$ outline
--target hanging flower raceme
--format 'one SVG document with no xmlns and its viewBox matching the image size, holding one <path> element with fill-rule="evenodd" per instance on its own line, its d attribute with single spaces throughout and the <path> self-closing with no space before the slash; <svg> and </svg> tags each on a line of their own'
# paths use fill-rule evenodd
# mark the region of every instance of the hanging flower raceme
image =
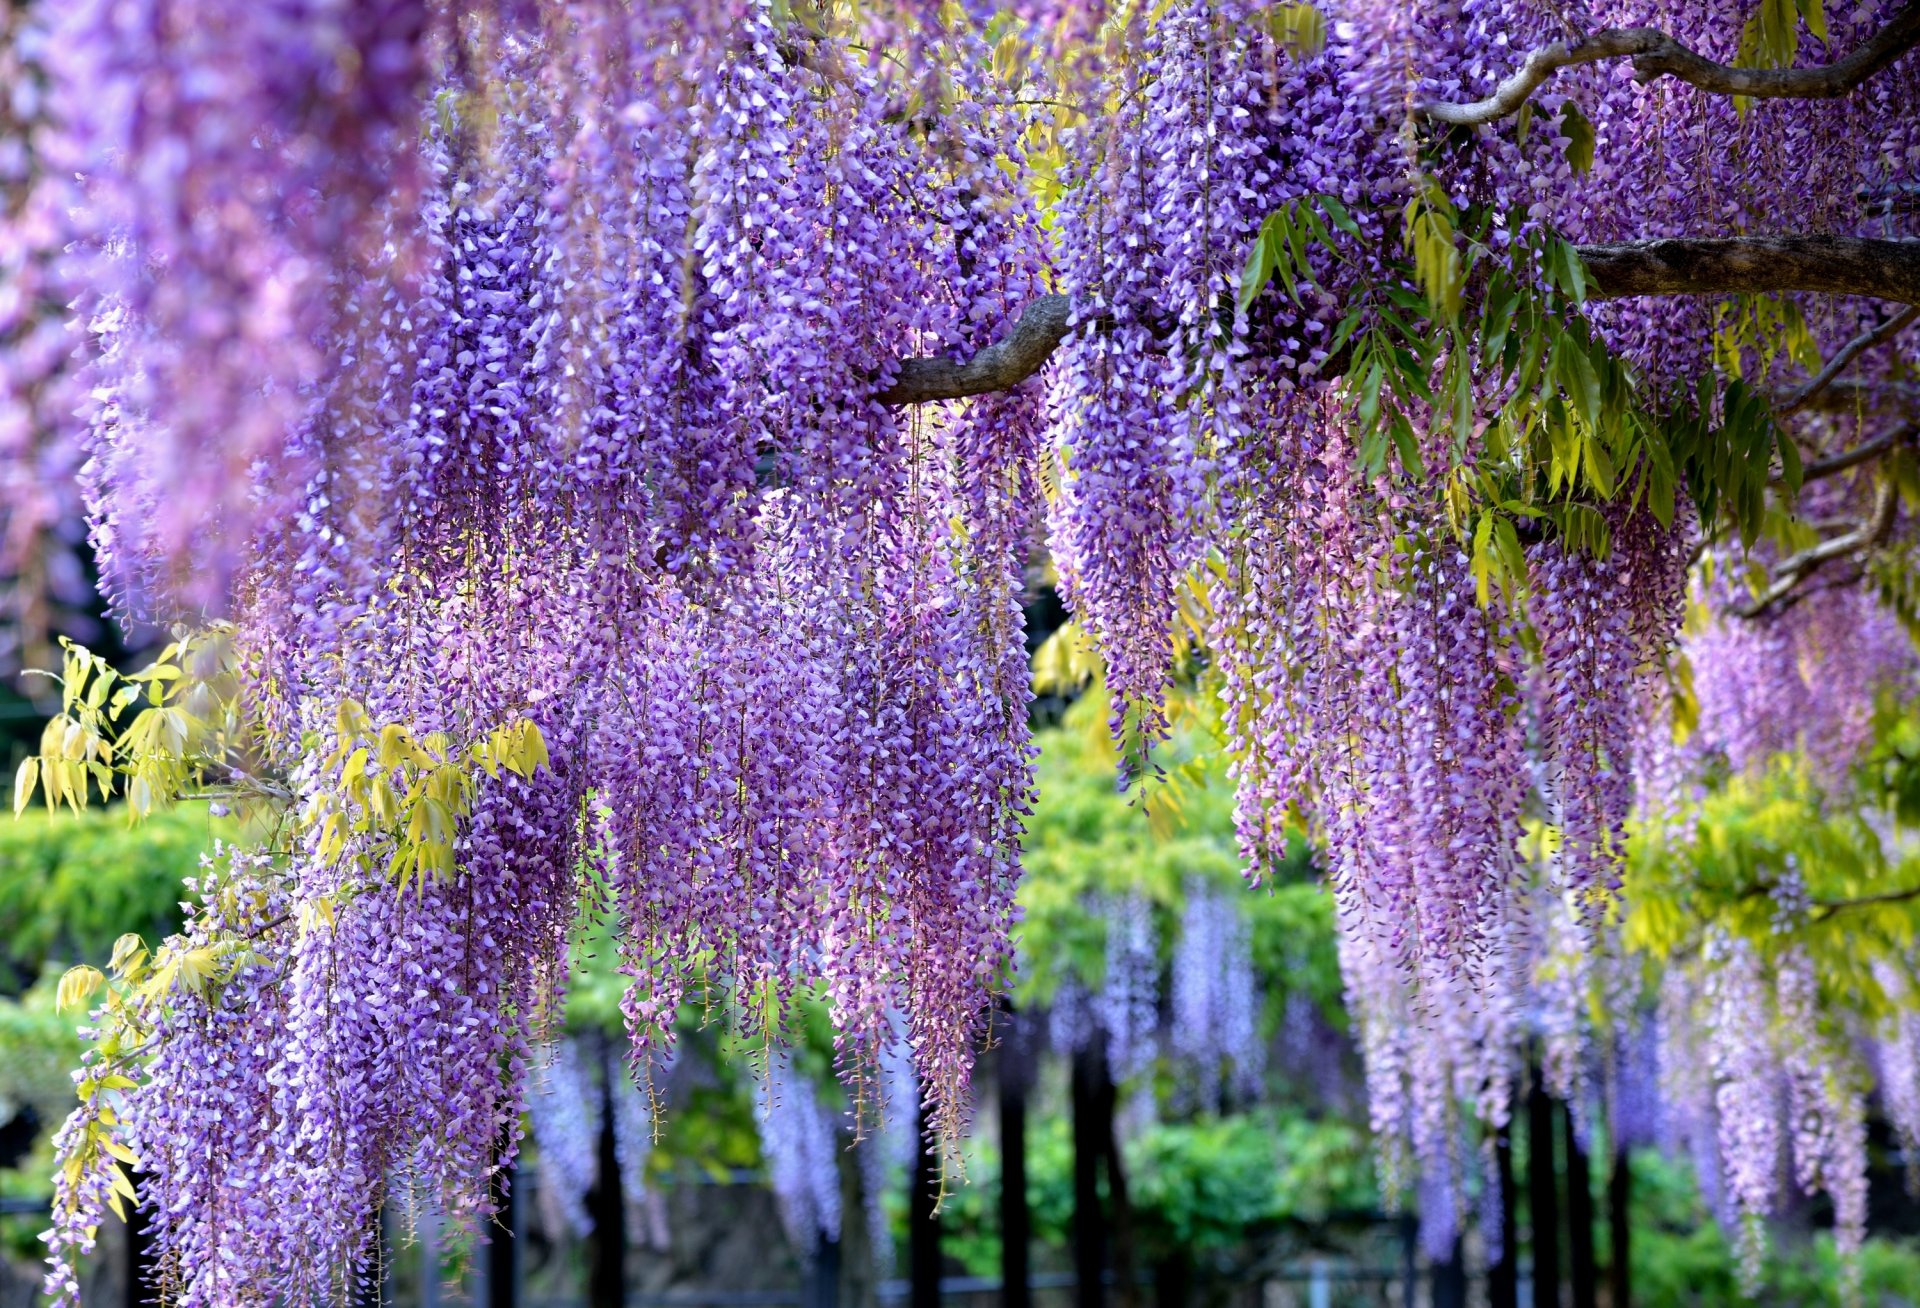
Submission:
<svg viewBox="0 0 1920 1308">
<path fill-rule="evenodd" d="M 763 1151 L 783 1226 L 793 1247 L 804 1258 L 811 1258 L 821 1241 L 839 1241 L 842 1215 L 839 1156 L 843 1149 L 835 1117 L 820 1101 L 815 1088 L 784 1054 L 773 1056 L 772 1065 L 758 1087 L 759 1109 L 756 1117 Z"/>
<path fill-rule="evenodd" d="M 1266 1048 L 1262 1023 L 1263 993 L 1253 968 L 1247 919 L 1233 898 L 1202 878 L 1189 878 L 1185 889 L 1186 899 L 1172 965 L 1172 1051 L 1192 1064 L 1200 1103 L 1248 1102 L 1259 1098 L 1266 1065 Z"/>
<path fill-rule="evenodd" d="M 230 616 L 162 656 L 171 673 L 89 694 L 86 656 L 70 662 L 64 718 L 22 780 L 68 802 L 112 759 L 140 810 L 199 786 L 285 824 L 280 858 L 239 871 L 263 903 L 208 902 L 169 959 L 222 950 L 215 990 L 160 986 L 108 1014 L 160 1033 L 150 1063 L 116 1064 L 126 1132 L 76 1118 L 56 1251 L 78 1249 L 131 1140 L 165 1249 L 221 1269 L 168 1287 L 182 1303 L 333 1295 L 364 1273 L 370 1215 L 396 1186 L 477 1227 L 514 1149 L 535 1019 L 558 1000 L 578 903 L 613 919 L 635 1055 L 670 1043 L 681 1002 L 704 991 L 763 1036 L 804 989 L 829 1003 L 841 1071 L 857 1086 L 903 1033 L 934 1132 L 958 1139 L 981 1020 L 1009 959 L 1019 835 L 1032 780 L 1021 609 L 1034 524 L 1045 518 L 1064 595 L 1105 661 L 1127 778 L 1146 778 L 1177 676 L 1220 684 L 1244 856 L 1258 879 L 1305 826 L 1337 895 L 1342 964 L 1385 1154 L 1435 1195 L 1434 1248 L 1458 1225 L 1474 1123 L 1504 1124 L 1527 1013 L 1550 999 L 1561 1084 L 1593 1060 L 1580 1002 L 1609 981 L 1607 939 L 1630 821 L 1673 791 L 1802 747 L 1834 790 L 1865 744 L 1877 696 L 1913 690 L 1904 634 L 1855 578 L 1786 550 L 1822 513 L 1868 519 L 1883 554 L 1912 540 L 1891 481 L 1800 461 L 1891 436 L 1877 408 L 1783 420 L 1769 399 L 1870 325 L 1855 307 L 1598 301 L 1572 241 L 1864 230 L 1861 198 L 1888 197 L 1873 236 L 1912 233 L 1914 58 L 1831 103 L 1743 103 L 1592 62 L 1560 70 L 1520 115 L 1444 130 L 1423 105 L 1491 94 L 1523 46 L 1564 38 L 1566 17 L 1543 0 L 1470 0 L 1462 5 L 1025 4 L 983 26 L 987 6 L 627 5 L 138 3 L 68 5 L 49 28 L 43 178 L 0 253 L 41 307 L 72 302 L 84 413 L 59 426 L 66 365 L 8 301 L 0 322 L 44 440 L 0 427 L 0 445 L 77 460 L 93 544 L 120 618 Z M 1713 1149 L 1730 1208 L 1758 1215 L 1775 1083 L 1734 1014 L 1807 999 L 1731 936 L 1671 1000 L 1662 1038 L 1714 1050 L 1703 1078 L 1672 1073 L 1666 1128 Z M 172 1147 L 161 1082 L 190 1103 L 242 1098 L 282 1210 L 246 1225 L 209 1208 L 241 1166 Z M 1853 1211 L 1859 1087 L 1812 1045 L 1787 1097 L 1805 1110 L 1807 1172 Z M 1214 1066 L 1254 1067 L 1251 986 L 1188 966 L 1173 1006 L 1207 1010 Z M 1047 374 L 998 385 L 1010 320 L 1048 289 L 1068 322 Z M 1746 6 L 1703 0 L 1668 13 L 1675 37 L 1719 59 L 1739 54 Z M 904 407 L 895 383 L 932 363 L 997 394 Z M 1139 1058 L 1143 985 L 1096 1003 L 1124 1063 Z M 1713 570 L 1681 664 L 1669 660 L 1700 538 Z M 1827 18 L 1829 43 L 1863 42 L 1894 9 L 1884 0 Z M 1857 356 L 1875 404 L 1903 358 L 1897 332 Z M 1748 597 L 1731 585 L 1730 526 L 1768 579 Z M 1901 1033 L 1888 1029 L 1884 1098 L 1900 1099 Z M 1905 577 L 1870 557 L 1859 571 L 1897 601 Z M 56 509 L 32 502 L 8 522 L 38 532 Z"/>
</svg>

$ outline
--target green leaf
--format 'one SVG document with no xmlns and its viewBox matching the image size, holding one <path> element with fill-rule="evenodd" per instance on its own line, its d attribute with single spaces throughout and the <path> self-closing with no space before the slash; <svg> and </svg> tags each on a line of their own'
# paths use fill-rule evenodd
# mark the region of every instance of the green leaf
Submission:
<svg viewBox="0 0 1920 1308">
<path fill-rule="evenodd" d="M 1335 197 L 1324 194 L 1318 197 L 1319 202 L 1336 228 L 1357 240 L 1362 238 L 1361 230 L 1344 205 Z"/>
<path fill-rule="evenodd" d="M 1566 157 L 1577 175 L 1584 176 L 1592 171 L 1597 137 L 1594 126 L 1572 98 L 1568 98 L 1563 105 L 1560 126 L 1561 133 L 1569 140 L 1565 150 Z"/>
<path fill-rule="evenodd" d="M 1424 480 L 1425 473 L 1419 452 L 1417 440 L 1409 420 L 1404 413 L 1396 411 L 1391 421 L 1392 438 L 1402 467 L 1415 481 Z"/>
<path fill-rule="evenodd" d="M 1782 483 L 1785 487 L 1789 497 L 1797 497 L 1802 485 L 1804 471 L 1800 453 L 1791 435 L 1782 431 L 1778 436 L 1777 440 L 1782 468 Z"/>
<path fill-rule="evenodd" d="M 21 815 L 30 803 L 39 778 L 40 762 L 38 756 L 28 755 L 20 764 L 16 774 L 13 803 L 15 816 Z"/>
</svg>

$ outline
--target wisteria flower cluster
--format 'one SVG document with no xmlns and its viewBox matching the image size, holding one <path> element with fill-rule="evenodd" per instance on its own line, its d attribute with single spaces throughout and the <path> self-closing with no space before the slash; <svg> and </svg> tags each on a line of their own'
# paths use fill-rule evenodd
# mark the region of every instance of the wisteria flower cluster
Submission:
<svg viewBox="0 0 1920 1308">
<path fill-rule="evenodd" d="M 1631 824 L 1686 786 L 1804 747 L 1840 787 L 1882 695 L 1912 692 L 1909 511 L 1873 458 L 1895 444 L 1884 405 L 1913 339 L 1854 308 L 1779 295 L 1601 298 L 1575 249 L 1644 238 L 1823 233 L 1913 239 L 1920 58 L 1899 52 L 1851 95 L 1814 101 L 1734 97 L 1602 59 L 1563 68 L 1520 109 L 1447 125 L 1430 107 L 1493 96 L 1524 50 L 1647 18 L 1635 5 L 1534 0 L 962 4 L 578 3 L 44 0 L 12 55 L 35 70 L 6 113 L 0 445 L 48 474 L 6 477 L 0 566 L 24 567 L 75 504 L 40 485 L 73 472 L 103 585 L 126 624 L 230 622 L 233 686 L 153 691 L 141 748 L 230 740 L 213 776 L 292 821 L 248 908 L 205 894 L 181 951 L 232 949 L 216 992 L 155 990 L 159 1036 L 115 1134 L 81 1124 L 55 1236 L 57 1293 L 112 1183 L 105 1138 L 136 1155 L 177 1303 L 338 1298 L 366 1273 L 371 1219 L 389 1184 L 424 1190 L 456 1223 L 483 1224 L 516 1146 L 538 1022 L 557 1000 L 580 902 L 614 923 L 635 1060 L 669 1044 L 681 1004 L 702 989 L 767 1036 L 802 989 L 827 996 L 841 1071 L 857 1084 L 904 1033 L 932 1133 L 959 1139 L 974 1047 L 1010 959 L 1019 839 L 1033 784 L 1021 596 L 1042 524 L 1065 597 L 1104 661 L 1126 780 L 1150 781 L 1176 675 L 1217 680 L 1248 872 L 1264 876 L 1305 823 L 1337 897 L 1342 966 L 1385 1154 L 1462 1212 L 1463 1137 L 1505 1123 L 1524 1040 L 1551 1023 L 1564 1082 L 1580 1058 L 1579 994 L 1604 980 Z M 1695 985 L 1713 1075 L 1673 1100 L 1691 1133 L 1711 1113 L 1731 1211 L 1759 1214 L 1777 1084 L 1736 1013 L 1810 1001 L 1727 938 Z M 1898 0 L 1868 0 L 1753 54 L 1746 0 L 1672 0 L 1659 20 L 1705 59 L 1800 63 L 1869 41 Z M 1257 1041 L 1226 913 L 1184 932 L 1217 952 L 1175 968 L 1176 1037 L 1250 1077 Z M 1859 1095 L 1811 1048 L 1790 1078 L 1812 1179 L 1853 1207 Z M 1123 966 L 1087 1015 L 1136 1066 L 1148 991 Z M 92 729 L 48 738 L 64 799 L 99 782 Z M 1850 411 L 1812 404 L 1824 359 L 1862 368 Z M 505 733 L 529 746 L 511 767 L 456 746 Z M 1115 915 L 1115 957 L 1151 952 L 1130 908 Z M 253 1222 L 229 1202 L 272 1177 L 277 1210 Z M 128 714 L 134 698 L 64 706 L 95 726 Z M 250 1152 L 199 1147 L 230 1116 Z"/>
</svg>

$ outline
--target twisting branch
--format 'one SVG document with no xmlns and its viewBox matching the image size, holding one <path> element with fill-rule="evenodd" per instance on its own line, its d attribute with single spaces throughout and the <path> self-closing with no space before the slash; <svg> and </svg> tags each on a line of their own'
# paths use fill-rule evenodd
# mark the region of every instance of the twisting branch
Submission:
<svg viewBox="0 0 1920 1308">
<path fill-rule="evenodd" d="M 1802 483 L 1826 478 L 1873 460 L 1895 447 L 1914 442 L 1920 435 L 1920 428 L 1911 423 L 1862 442 L 1858 445 L 1806 464 L 1802 473 Z M 1782 478 L 1777 475 L 1772 480 L 1777 484 Z"/>
<path fill-rule="evenodd" d="M 1632 60 L 1636 80 L 1644 83 L 1669 75 L 1713 94 L 1771 98 L 1818 99 L 1844 96 L 1920 43 L 1920 0 L 1913 0 L 1865 44 L 1840 61 L 1819 67 L 1782 69 L 1738 68 L 1708 60 L 1656 28 L 1605 29 L 1571 42 L 1557 42 L 1528 53 L 1521 66 L 1484 99 L 1469 103 L 1427 102 L 1418 106 L 1419 112 L 1437 121 L 1464 126 L 1480 126 L 1517 112 L 1540 86 L 1562 68 L 1622 57 Z"/>
<path fill-rule="evenodd" d="M 901 405 L 960 398 L 1011 389 L 1040 370 L 1067 332 L 1071 314 L 1067 296 L 1055 294 L 1039 297 L 1026 306 L 1010 334 L 964 361 L 941 358 L 911 358 L 901 361 L 892 384 L 877 396 L 882 404 Z"/>
<path fill-rule="evenodd" d="M 1920 385 L 1852 377 L 1840 377 L 1830 382 L 1805 402 L 1801 411 L 1845 414 L 1856 413 L 1887 414 L 1920 417 Z"/>
<path fill-rule="evenodd" d="M 1801 411 L 1838 378 L 1841 373 L 1861 352 L 1889 341 L 1920 316 L 1920 304 L 1911 306 L 1876 327 L 1855 337 L 1840 349 L 1823 369 L 1802 388 L 1773 407 L 1777 416 L 1784 417 Z"/>
<path fill-rule="evenodd" d="M 1772 581 L 1765 592 L 1736 611 L 1743 618 L 1759 617 L 1791 594 L 1801 581 L 1828 563 L 1882 543 L 1891 530 L 1898 498 L 1892 479 L 1881 480 L 1870 516 L 1852 531 L 1829 539 L 1789 557 L 1775 568 Z"/>
</svg>

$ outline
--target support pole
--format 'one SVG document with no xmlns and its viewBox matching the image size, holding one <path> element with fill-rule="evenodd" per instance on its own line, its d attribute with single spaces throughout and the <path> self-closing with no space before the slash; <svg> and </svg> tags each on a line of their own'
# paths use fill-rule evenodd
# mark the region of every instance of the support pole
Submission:
<svg viewBox="0 0 1920 1308">
<path fill-rule="evenodd" d="M 1008 1002 L 1003 1009 L 1007 1028 L 1000 1045 L 998 1094 L 1001 1140 L 1001 1186 L 1000 1199 L 1002 1308 L 1031 1308 L 1030 1271 L 1030 1241 L 1031 1227 L 1026 1185 L 1026 1099 L 1030 1077 L 1029 1053 L 1023 1021 Z"/>
<path fill-rule="evenodd" d="M 939 1308 L 941 1261 L 938 1208 L 940 1197 L 940 1162 L 930 1135 L 932 1128 L 923 1107 L 916 1123 L 916 1148 L 913 1170 L 909 1217 L 909 1256 L 910 1308 Z"/>
<path fill-rule="evenodd" d="M 1099 1188 L 1099 1169 L 1107 1135 L 1099 1114 L 1100 1086 L 1104 1078 L 1103 1058 L 1095 1036 L 1088 1047 L 1074 1053 L 1070 1083 L 1074 1153 L 1074 1204 L 1072 1231 L 1077 1290 L 1077 1308 L 1105 1308 L 1104 1276 L 1106 1259 L 1104 1219 Z"/>
<path fill-rule="evenodd" d="M 1431 1303 L 1433 1308 L 1468 1308 L 1468 1281 L 1462 1240 L 1457 1236 L 1448 1259 L 1432 1266 Z"/>
<path fill-rule="evenodd" d="M 1519 1244 L 1516 1209 L 1516 1192 L 1513 1170 L 1512 1145 L 1513 1126 L 1511 1119 L 1496 1135 L 1495 1185 L 1498 1191 L 1500 1257 L 1489 1267 L 1488 1286 L 1490 1308 L 1519 1308 L 1518 1289 Z"/>
<path fill-rule="evenodd" d="M 495 1212 L 485 1250 L 486 1308 L 516 1308 L 518 1283 L 517 1234 L 517 1188 L 513 1183 L 513 1167 L 504 1165 L 495 1174 L 491 1182 Z M 503 1146 L 510 1147 L 511 1130 Z"/>
<path fill-rule="evenodd" d="M 1611 1259 L 1609 1268 L 1610 1308 L 1631 1308 L 1631 1280 L 1630 1245 L 1631 1167 L 1628 1150 L 1616 1144 L 1608 1190 L 1608 1217 L 1611 1240 Z"/>
<path fill-rule="evenodd" d="M 1573 1308 L 1597 1308 L 1598 1271 L 1594 1237 L 1595 1219 L 1589 1160 L 1577 1137 L 1572 1106 L 1570 1102 L 1562 1106 L 1566 1160 L 1567 1208 L 1569 1235 L 1569 1265 Z"/>
<path fill-rule="evenodd" d="M 589 1308 L 624 1308 L 626 1245 L 625 1207 L 618 1162 L 617 1138 L 614 1117 L 615 1077 L 622 1073 L 603 1036 L 601 1045 L 604 1097 L 599 1136 L 596 1184 L 588 1196 L 588 1210 L 593 1223 L 588 1301 Z"/>
<path fill-rule="evenodd" d="M 1537 1067 L 1533 1070 L 1528 1097 L 1528 1179 L 1532 1256 L 1532 1300 L 1534 1308 L 1559 1308 L 1559 1260 L 1557 1182 L 1554 1157 L 1553 1102 L 1547 1095 Z"/>
<path fill-rule="evenodd" d="M 139 1308 L 149 1302 L 149 1292 L 154 1294 L 153 1303 L 158 1301 L 157 1288 L 152 1283 L 155 1269 L 152 1253 L 152 1237 L 138 1201 L 126 1201 L 125 1279 L 125 1308 Z M 145 1189 L 146 1176 L 136 1170 L 128 1177 L 137 1194 Z"/>
<path fill-rule="evenodd" d="M 811 1270 L 807 1296 L 808 1308 L 838 1308 L 841 1265 L 841 1246 L 839 1240 L 827 1238 L 823 1233 L 818 1240 Z"/>
</svg>

